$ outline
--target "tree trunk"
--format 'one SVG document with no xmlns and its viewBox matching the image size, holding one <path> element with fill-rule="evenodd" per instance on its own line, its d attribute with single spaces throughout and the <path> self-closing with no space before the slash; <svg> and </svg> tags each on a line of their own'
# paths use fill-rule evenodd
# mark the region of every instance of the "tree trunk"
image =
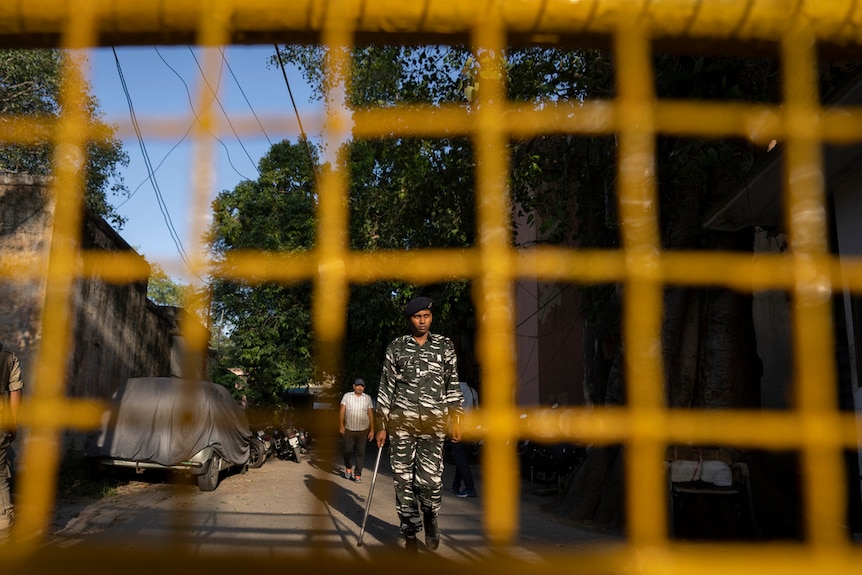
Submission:
<svg viewBox="0 0 862 575">
<path fill-rule="evenodd" d="M 756 351 L 750 295 L 719 288 L 694 288 L 670 287 L 665 291 L 662 334 L 667 402 L 669 408 L 750 408 L 759 406 L 759 383 L 762 370 Z M 569 518 L 592 528 L 617 531 L 624 527 L 624 486 L 622 449 L 618 446 L 592 448 L 582 465 L 575 473 L 561 505 L 561 513 Z M 606 382 L 594 381 L 587 384 L 594 402 L 604 405 L 624 404 L 625 390 L 622 371 L 623 347 L 619 345 Z M 593 350 L 599 346 L 594 340 L 587 346 Z M 601 370 L 593 368 L 591 372 L 597 375 Z M 587 335 L 595 335 L 595 330 L 588 330 Z"/>
</svg>

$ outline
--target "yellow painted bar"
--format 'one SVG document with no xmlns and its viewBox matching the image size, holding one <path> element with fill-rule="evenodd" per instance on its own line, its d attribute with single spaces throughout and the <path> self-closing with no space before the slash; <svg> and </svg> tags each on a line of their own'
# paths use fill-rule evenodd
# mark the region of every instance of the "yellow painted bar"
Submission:
<svg viewBox="0 0 862 575">
<path fill-rule="evenodd" d="M 250 282 L 314 282 L 314 331 L 330 362 L 342 343 L 349 285 L 393 278 L 419 283 L 466 279 L 474 282 L 485 395 L 481 409 L 468 419 L 483 424 L 486 533 L 501 551 L 517 537 L 519 479 L 512 443 L 521 437 L 626 447 L 626 543 L 542 558 L 542 573 L 699 574 L 780 572 L 789 573 L 858 573 L 862 552 L 848 544 L 841 525 L 846 502 L 840 450 L 857 448 L 862 425 L 857 415 L 836 409 L 835 372 L 828 301 L 840 288 L 862 295 L 862 258 L 833 258 L 828 251 L 820 144 L 862 142 L 862 108 L 821 108 L 814 87 L 815 42 L 862 54 L 862 4 L 855 0 L 414 0 L 6 0 L 0 3 L 0 46 L 82 48 L 106 44 L 187 43 L 215 47 L 230 43 L 297 42 L 344 46 L 367 41 L 459 44 L 498 54 L 508 42 L 568 47 L 603 41 L 616 58 L 618 91 L 613 99 L 527 105 L 505 101 L 505 75 L 499 70 L 484 80 L 477 111 L 458 106 L 349 110 L 341 101 L 315 121 L 327 127 L 326 139 L 332 146 L 349 137 L 471 137 L 477 151 L 477 245 L 466 249 L 357 253 L 346 248 L 348 174 L 336 170 L 318 182 L 318 245 L 305 253 L 236 252 L 211 268 L 199 252 L 192 255 L 193 267 L 203 275 Z M 29 504 L 16 534 L 38 534 L 48 519 L 54 495 L 59 435 L 65 429 L 89 430 L 97 423 L 101 404 L 63 396 L 72 282 L 80 276 L 114 282 L 142 281 L 149 271 L 135 255 L 86 252 L 78 246 L 82 177 L 68 152 L 107 134 L 72 113 L 57 120 L 1 117 L 0 142 L 28 143 L 51 138 L 58 146 L 54 191 L 57 210 L 49 261 L 24 256 L 0 260 L 0 278 L 44 279 L 48 285 L 36 388 L 20 418 L 31 429 L 20 498 Z M 671 410 L 664 405 L 661 351 L 661 292 L 665 285 L 717 285 L 744 291 L 783 290 L 793 297 L 796 402 L 783 412 Z M 661 252 L 653 146 L 657 134 L 704 138 L 740 137 L 762 146 L 779 139 L 786 148 L 785 199 L 790 246 L 784 255 Z M 551 410 L 513 406 L 515 384 L 513 282 L 522 277 L 580 283 L 621 283 L 624 291 L 627 406 Z M 807 539 L 794 545 L 680 545 L 668 541 L 664 488 L 664 449 L 675 442 L 798 451 L 803 454 Z M 542 249 L 516 250 L 511 245 L 508 140 L 548 134 L 619 138 L 618 196 L 624 240 L 618 250 Z M 690 48 L 772 43 L 785 71 L 785 100 L 774 106 L 658 100 L 652 90 L 651 48 L 668 38 Z M 135 573 L 133 554 L 114 550 L 37 553 L 38 535 L 2 549 L 5 571 L 30 572 L 96 561 Z M 222 130 L 211 113 L 201 117 L 192 166 L 195 213 L 204 213 L 214 166 L 214 151 L 204 135 Z M 322 552 L 312 559 L 245 558 L 243 567 L 320 569 L 335 564 Z M 167 574 L 215 564 L 215 559 L 172 554 L 168 549 L 155 553 Z M 173 138 L 184 122 L 162 117 L 143 120 L 147 137 Z M 480 570 L 521 574 L 525 566 L 502 554 Z M 70 75 L 62 95 L 73 102 L 81 88 L 80 79 Z M 294 118 L 275 116 L 272 123 L 299 132 Z M 405 564 L 395 561 L 374 566 L 385 573 L 405 569 Z M 251 132 L 257 122 L 240 118 L 233 126 Z M 134 134 L 129 121 L 120 120 L 119 135 Z M 344 59 L 328 67 L 329 71 L 350 67 Z M 452 571 L 475 570 L 473 565 L 452 565 Z M 195 237 L 203 230 L 203 220 L 194 222 Z M 83 563 L 68 561 L 77 552 Z"/>
<path fill-rule="evenodd" d="M 612 35 L 618 22 L 623 18 L 637 20 L 651 37 L 691 37 L 712 40 L 777 41 L 793 26 L 799 24 L 810 28 L 817 39 L 839 44 L 858 44 L 862 38 L 862 9 L 852 0 L 641 0 L 502 0 L 491 4 L 505 30 L 526 40 L 546 42 L 585 35 Z M 358 34 L 385 35 L 468 35 L 472 26 L 487 17 L 485 2 L 453 2 L 446 0 L 417 0 L 411 3 L 392 0 L 295 0 L 288 2 L 277 0 L 226 0 L 221 6 L 231 14 L 228 23 L 231 41 L 251 42 L 256 40 L 271 41 L 275 35 L 291 32 L 303 33 L 306 41 L 323 33 L 325 16 L 337 5 L 347 25 Z M 140 37 L 172 39 L 194 36 L 202 14 L 214 6 L 210 0 L 89 0 L 98 29 L 118 43 L 125 35 L 129 41 Z M 61 35 L 64 26 L 79 4 L 73 0 L 8 0 L 0 5 L 0 37 L 34 38 Z"/>
</svg>

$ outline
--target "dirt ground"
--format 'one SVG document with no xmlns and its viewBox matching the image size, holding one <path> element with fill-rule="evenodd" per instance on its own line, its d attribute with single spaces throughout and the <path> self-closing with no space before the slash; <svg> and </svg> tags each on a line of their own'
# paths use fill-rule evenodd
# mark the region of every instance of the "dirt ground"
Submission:
<svg viewBox="0 0 862 575">
<path fill-rule="evenodd" d="M 121 543 L 125 548 L 136 549 L 182 542 L 199 554 L 227 548 L 247 549 L 274 554 L 324 548 L 328 552 L 360 556 L 384 550 L 393 551 L 400 547 L 388 452 L 383 453 L 361 547 L 357 545 L 369 493 L 376 448 L 367 455 L 364 484 L 344 480 L 337 453 L 322 454 L 313 450 L 300 463 L 271 459 L 260 468 L 241 473 L 223 474 L 221 483 L 214 492 L 200 492 L 191 481 L 167 482 L 156 474 L 136 478 L 121 486 L 115 495 L 97 500 L 59 500 L 47 544 L 65 547 L 82 544 Z M 529 556 L 620 541 L 617 536 L 584 530 L 553 515 L 552 508 L 560 502 L 556 493 L 537 494 L 524 484 L 520 499 L 519 532 L 511 550 Z M 446 491 L 439 521 L 442 533 L 438 556 L 454 559 L 478 558 L 489 551 L 484 520 L 481 469 L 473 466 L 479 498 L 458 498 Z M 447 464 L 443 484 L 450 485 L 454 466 Z"/>
</svg>

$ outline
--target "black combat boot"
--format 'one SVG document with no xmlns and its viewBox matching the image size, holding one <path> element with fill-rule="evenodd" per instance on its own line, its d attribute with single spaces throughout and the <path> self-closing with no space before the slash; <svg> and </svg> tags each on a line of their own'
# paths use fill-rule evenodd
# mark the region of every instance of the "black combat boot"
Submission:
<svg viewBox="0 0 862 575">
<path fill-rule="evenodd" d="M 424 522 L 425 538 L 426 546 L 431 550 L 435 550 L 439 547 L 440 539 L 440 534 L 438 526 L 436 513 L 429 510 L 424 512 L 423 518 Z"/>
<path fill-rule="evenodd" d="M 418 552 L 418 544 L 417 540 L 416 533 L 412 532 L 408 532 L 403 534 L 403 541 L 404 549 L 409 553 L 413 553 Z"/>
</svg>

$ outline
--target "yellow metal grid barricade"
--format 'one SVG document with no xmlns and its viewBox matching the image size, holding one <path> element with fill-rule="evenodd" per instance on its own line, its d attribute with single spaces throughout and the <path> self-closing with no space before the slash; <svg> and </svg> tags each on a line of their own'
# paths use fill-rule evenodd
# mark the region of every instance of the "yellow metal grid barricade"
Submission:
<svg viewBox="0 0 862 575">
<path fill-rule="evenodd" d="M 602 39 L 614 50 L 618 95 L 611 101 L 564 102 L 537 110 L 505 101 L 504 77 L 486 78 L 475 113 L 460 107 L 363 110 L 351 115 L 337 105 L 326 111 L 324 141 L 340 142 L 348 129 L 356 138 L 386 136 L 395 124 L 403 135 L 465 134 L 474 140 L 477 157 L 477 243 L 472 249 L 402 253 L 353 253 L 347 247 L 346 174 L 336 170 L 319 181 L 318 244 L 308 254 L 276 256 L 280 265 L 263 265 L 263 254 L 231 254 L 232 277 L 314 282 L 313 323 L 316 339 L 325 347 L 339 344 L 344 332 L 346 295 L 351 284 L 393 278 L 422 282 L 467 278 L 477 287 L 477 317 L 482 317 L 478 349 L 486 386 L 480 417 L 487 456 L 502 473 L 487 474 L 485 516 L 488 535 L 501 549 L 516 536 L 518 504 L 513 441 L 529 435 L 626 446 L 627 542 L 612 548 L 548 558 L 548 572 L 621 573 L 856 573 L 862 558 L 842 531 L 845 509 L 841 449 L 857 447 L 857 417 L 836 410 L 828 293 L 842 282 L 838 260 L 828 254 L 823 181 L 805 174 L 819 172 L 821 143 L 862 141 L 862 111 L 844 108 L 840 121 L 820 107 L 816 93 L 816 49 L 818 42 L 862 48 L 862 5 L 852 0 L 489 0 L 485 1 L 397 0 L 6 0 L 0 4 L 0 45 L 84 49 L 102 44 L 185 43 L 216 47 L 232 43 L 303 42 L 348 47 L 358 42 L 460 42 L 497 53 L 509 42 L 577 45 Z M 780 289 L 792 294 L 795 408 L 778 414 L 737 411 L 672 411 L 664 406 L 660 347 L 661 293 L 666 284 L 717 285 L 746 291 Z M 44 268 L 4 263 L 3 276 L 46 278 L 47 286 L 35 387 L 21 422 L 40 449 L 27 449 L 20 494 L 30 510 L 17 521 L 16 533 L 40 532 L 49 519 L 54 493 L 60 431 L 90 428 L 97 424 L 100 405 L 64 397 L 71 285 L 86 275 L 116 282 L 143 280 L 148 270 L 121 255 L 81 252 L 78 243 L 83 185 L 76 152 L 93 135 L 81 115 L 69 113 L 52 123 L 2 117 L 4 142 L 25 142 L 35 133 L 49 133 L 57 145 L 53 190 L 55 212 L 50 253 Z M 786 144 L 785 225 L 793 245 L 787 255 L 757 258 L 733 253 L 666 253 L 659 243 L 653 159 L 656 134 L 741 138 L 764 143 L 776 138 Z M 511 283 L 518 277 L 590 283 L 624 283 L 627 407 L 537 411 L 522 423 L 510 402 L 515 384 Z M 664 456 L 666 444 L 692 441 L 754 448 L 799 450 L 803 460 L 805 540 L 796 545 L 679 545 L 668 540 Z M 618 197 L 623 246 L 617 251 L 584 251 L 552 248 L 519 252 L 510 245 L 507 143 L 512 138 L 552 133 L 617 136 L 619 148 Z M 689 42 L 726 47 L 730 43 L 775 44 L 786 76 L 781 106 L 660 101 L 652 91 L 651 56 L 654 41 Z M 215 154 L 207 135 L 220 129 L 212 109 L 203 106 L 195 136 L 193 213 L 209 210 L 208 174 Z M 37 552 L 38 540 L 21 539 L 1 551 L 20 570 L 62 565 L 67 557 L 122 565 L 122 553 L 107 559 L 79 550 L 47 560 Z M 65 103 L 78 100 L 82 79 L 70 76 L 62 89 Z M 149 121 L 150 136 L 169 137 L 175 129 L 165 118 Z M 179 571 L 201 560 L 180 554 L 159 568 Z M 291 559 L 292 568 L 309 569 L 326 556 L 324 550 L 307 561 Z M 502 572 L 515 569 L 509 562 L 489 562 L 480 568 Z M 191 265 L 208 274 L 205 258 L 192 252 Z M 795 217 L 813 206 L 822 217 Z M 861 263 L 847 259 L 840 265 L 855 272 Z M 848 288 L 859 295 L 862 282 L 851 278 Z M 380 567 L 394 571 L 408 568 L 395 562 Z M 421 255 L 426 266 L 404 265 Z M 132 132 L 121 123 L 121 137 Z"/>
</svg>

